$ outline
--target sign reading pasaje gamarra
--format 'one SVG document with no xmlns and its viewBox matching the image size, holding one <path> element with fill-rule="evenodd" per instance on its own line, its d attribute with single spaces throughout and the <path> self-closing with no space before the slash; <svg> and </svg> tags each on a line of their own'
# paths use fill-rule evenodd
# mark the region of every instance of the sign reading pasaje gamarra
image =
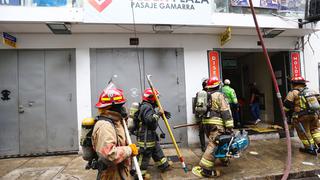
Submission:
<svg viewBox="0 0 320 180">
<path fill-rule="evenodd" d="M 164 24 L 187 25 L 211 25 L 212 23 L 211 11 L 213 0 L 84 0 L 84 23 L 108 23 L 125 24 L 129 24 L 133 23 L 133 15 L 135 23 L 142 24 Z"/>
<path fill-rule="evenodd" d="M 131 7 L 136 8 L 155 9 L 165 9 L 184 10 L 194 10 L 196 9 L 195 5 L 198 4 L 205 4 L 203 3 L 209 4 L 209 0 L 137 0 L 131 2 Z"/>
</svg>

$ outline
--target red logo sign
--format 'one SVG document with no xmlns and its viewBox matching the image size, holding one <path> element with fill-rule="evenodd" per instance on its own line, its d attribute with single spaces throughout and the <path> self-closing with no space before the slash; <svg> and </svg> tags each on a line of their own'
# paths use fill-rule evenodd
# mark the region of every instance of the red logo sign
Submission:
<svg viewBox="0 0 320 180">
<path fill-rule="evenodd" d="M 301 77 L 300 61 L 300 53 L 298 52 L 291 52 L 290 56 L 291 58 L 291 67 L 292 77 Z"/>
<path fill-rule="evenodd" d="M 100 12 L 102 12 L 110 3 L 111 5 L 112 0 L 103 0 L 105 1 L 101 0 L 88 0 L 88 1 L 94 8 Z"/>
<path fill-rule="evenodd" d="M 209 77 L 211 77 L 216 76 L 219 80 L 220 78 L 220 63 L 219 52 L 217 51 L 210 51 L 208 52 L 209 64 Z"/>
</svg>

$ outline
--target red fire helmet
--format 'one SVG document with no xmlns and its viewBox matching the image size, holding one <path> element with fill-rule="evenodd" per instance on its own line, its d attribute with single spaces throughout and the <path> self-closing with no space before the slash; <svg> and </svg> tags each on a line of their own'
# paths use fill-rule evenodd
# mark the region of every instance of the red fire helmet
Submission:
<svg viewBox="0 0 320 180">
<path fill-rule="evenodd" d="M 210 88 L 214 88 L 220 85 L 220 80 L 215 76 L 211 77 L 210 77 L 207 82 L 206 88 L 209 89 Z"/>
<path fill-rule="evenodd" d="M 119 104 L 123 104 L 126 102 L 126 98 L 124 96 L 123 90 L 116 88 L 114 84 L 110 84 L 105 88 L 101 94 L 97 103 L 96 102 L 96 107 L 99 108 L 103 108 L 112 105 Z"/>
<path fill-rule="evenodd" d="M 148 88 L 144 90 L 143 96 L 142 98 L 144 101 L 155 102 L 155 100 L 156 100 L 151 88 Z M 158 90 L 155 89 L 155 91 L 158 98 L 159 94 Z"/>
<path fill-rule="evenodd" d="M 306 80 L 302 77 L 300 76 L 298 77 L 292 77 L 291 80 L 292 83 L 303 83 L 310 82 Z"/>
</svg>

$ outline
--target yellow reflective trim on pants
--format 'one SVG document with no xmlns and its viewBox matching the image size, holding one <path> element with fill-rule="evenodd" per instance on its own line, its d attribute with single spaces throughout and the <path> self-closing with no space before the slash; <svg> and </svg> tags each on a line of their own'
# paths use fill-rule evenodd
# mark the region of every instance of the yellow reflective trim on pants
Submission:
<svg viewBox="0 0 320 180">
<path fill-rule="evenodd" d="M 225 122 L 225 126 L 228 127 L 233 127 L 234 123 L 233 125 L 233 120 L 226 120 Z"/>
<path fill-rule="evenodd" d="M 320 138 L 320 133 L 316 133 L 312 134 L 312 137 L 315 138 Z"/>
<path fill-rule="evenodd" d="M 155 142 L 146 142 L 146 147 L 155 147 Z M 139 148 L 140 147 L 144 147 L 145 145 L 145 143 L 140 141 L 138 143 Z"/>
<path fill-rule="evenodd" d="M 167 158 L 165 157 L 164 156 L 161 160 L 156 162 L 156 165 L 159 166 L 160 166 L 167 162 Z"/>
<path fill-rule="evenodd" d="M 301 140 L 304 145 L 310 145 L 308 140 Z M 314 140 L 312 138 L 310 141 L 311 144 L 314 144 Z"/>
<path fill-rule="evenodd" d="M 210 168 L 214 167 L 214 162 L 207 160 L 204 158 L 203 157 L 200 161 L 202 164 L 208 168 Z"/>
<path fill-rule="evenodd" d="M 213 118 L 209 119 L 204 119 L 202 120 L 202 124 L 208 124 L 219 125 L 223 126 L 224 125 L 222 119 L 220 118 Z"/>
</svg>

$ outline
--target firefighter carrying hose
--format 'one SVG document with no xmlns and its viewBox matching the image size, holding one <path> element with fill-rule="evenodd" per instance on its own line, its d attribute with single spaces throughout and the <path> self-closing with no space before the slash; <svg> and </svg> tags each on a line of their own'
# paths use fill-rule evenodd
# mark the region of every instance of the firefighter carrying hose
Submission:
<svg viewBox="0 0 320 180">
<path fill-rule="evenodd" d="M 121 179 L 130 179 L 129 172 L 130 168 L 131 156 L 135 156 L 138 154 L 138 150 L 135 144 L 127 145 L 127 139 L 126 139 L 124 127 L 122 123 L 122 119 L 127 117 L 126 109 L 122 106 L 125 104 L 126 100 L 121 89 L 116 88 L 112 83 L 102 92 L 96 105 L 99 114 L 96 118 L 97 122 L 95 123 L 94 128 L 92 134 L 92 144 L 94 149 L 98 156 L 98 172 L 97 179 L 105 180 L 114 179 L 120 180 Z"/>
<path fill-rule="evenodd" d="M 215 150 L 217 146 L 216 142 L 216 138 L 225 133 L 233 133 L 233 126 L 234 126 L 232 117 L 229 105 L 225 98 L 224 94 L 219 91 L 220 80 L 216 77 L 211 77 L 207 82 L 206 88 L 211 98 L 209 98 L 210 102 L 209 101 L 210 108 L 208 108 L 207 115 L 202 119 L 202 123 L 205 130 L 206 136 L 208 137 L 209 141 L 208 145 L 200 161 L 199 166 L 195 166 L 192 171 L 196 176 L 203 177 L 215 177 L 220 176 L 220 172 L 214 168 L 215 159 L 213 156 Z"/>
<path fill-rule="evenodd" d="M 293 123 L 298 135 L 304 146 L 304 148 L 300 148 L 300 151 L 315 155 L 318 153 L 318 148 L 320 144 L 320 122 L 319 113 L 320 107 L 319 102 L 320 98 L 319 94 L 314 91 L 309 89 L 306 85 L 306 80 L 302 77 L 293 77 L 291 80 L 292 86 L 292 90 L 288 94 L 284 102 L 284 108 L 286 112 L 287 116 L 292 117 Z"/>
<path fill-rule="evenodd" d="M 158 122 L 163 112 L 156 112 L 157 107 L 155 98 L 151 88 L 147 88 L 144 92 L 142 99 L 142 101 L 139 106 L 133 118 L 134 123 L 134 127 L 130 127 L 130 131 L 136 135 L 137 135 L 137 141 L 139 149 L 139 154 L 138 159 L 142 174 L 145 179 L 151 179 L 151 175 L 147 171 L 147 170 L 151 156 L 155 163 L 160 170 L 164 171 L 168 170 L 172 162 L 168 160 L 165 156 L 159 143 L 159 138 L 156 130 L 159 126 Z M 171 116 L 170 112 L 164 111 L 165 116 L 169 119 Z M 159 136 L 164 139 L 164 132 Z M 159 96 L 159 93 L 156 89 L 156 95 Z"/>
</svg>

